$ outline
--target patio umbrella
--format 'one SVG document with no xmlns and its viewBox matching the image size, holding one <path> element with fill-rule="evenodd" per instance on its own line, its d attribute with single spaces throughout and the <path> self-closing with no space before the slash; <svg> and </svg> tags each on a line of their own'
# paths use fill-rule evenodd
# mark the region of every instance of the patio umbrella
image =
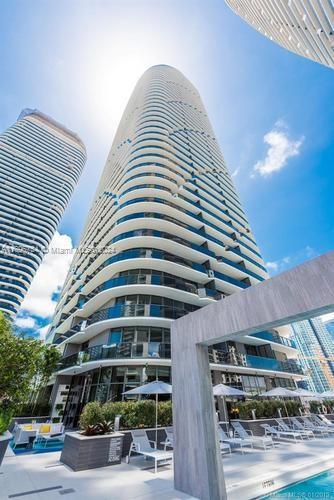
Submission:
<svg viewBox="0 0 334 500">
<path fill-rule="evenodd" d="M 214 396 L 221 396 L 223 399 L 225 414 L 227 417 L 227 411 L 226 402 L 225 398 L 228 396 L 232 397 L 249 396 L 250 394 L 244 391 L 222 384 L 218 384 L 213 387 L 213 392 Z"/>
<path fill-rule="evenodd" d="M 301 388 L 299 388 L 294 391 L 294 392 L 298 393 L 300 397 L 305 398 L 319 398 L 320 395 L 318 393 Z"/>
<path fill-rule="evenodd" d="M 334 391 L 330 390 L 324 392 L 319 394 L 318 396 L 322 398 L 327 398 L 331 399 L 332 397 L 334 400 Z"/>
<path fill-rule="evenodd" d="M 122 394 L 133 395 L 154 394 L 155 396 L 156 416 L 155 414 L 156 445 L 157 447 L 157 435 L 158 431 L 157 427 L 158 423 L 158 394 L 172 394 L 172 386 L 162 381 L 156 380 L 156 381 L 140 386 L 125 392 Z"/>
<path fill-rule="evenodd" d="M 288 418 L 289 418 L 289 416 L 284 398 L 298 398 L 301 396 L 296 392 L 298 391 L 294 391 L 281 387 L 277 387 L 273 389 L 260 394 L 259 396 L 262 397 L 272 397 L 283 398 L 283 402 L 285 411 Z"/>
</svg>

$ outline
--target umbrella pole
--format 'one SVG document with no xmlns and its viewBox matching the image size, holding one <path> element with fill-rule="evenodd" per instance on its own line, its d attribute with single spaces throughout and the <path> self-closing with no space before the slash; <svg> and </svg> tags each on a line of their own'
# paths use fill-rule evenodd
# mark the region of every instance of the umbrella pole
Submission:
<svg viewBox="0 0 334 500">
<path fill-rule="evenodd" d="M 158 435 L 158 431 L 157 427 L 158 423 L 158 394 L 156 394 L 156 416 L 155 423 L 156 431 L 155 435 L 156 449 L 158 448 L 157 443 L 158 445 L 158 441 L 157 439 Z"/>
<path fill-rule="evenodd" d="M 285 399 L 283 397 L 283 401 L 286 415 L 288 418 L 289 423 L 291 426 L 291 423 L 290 418 L 288 413 Z"/>
</svg>

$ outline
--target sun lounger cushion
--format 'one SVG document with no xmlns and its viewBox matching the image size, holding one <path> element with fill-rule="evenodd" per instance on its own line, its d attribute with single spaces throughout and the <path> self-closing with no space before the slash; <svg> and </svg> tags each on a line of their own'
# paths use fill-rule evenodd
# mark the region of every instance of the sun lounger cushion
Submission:
<svg viewBox="0 0 334 500">
<path fill-rule="evenodd" d="M 42 424 L 40 427 L 40 431 L 38 432 L 43 433 L 50 433 L 51 426 L 49 425 L 51 424 Z"/>
</svg>

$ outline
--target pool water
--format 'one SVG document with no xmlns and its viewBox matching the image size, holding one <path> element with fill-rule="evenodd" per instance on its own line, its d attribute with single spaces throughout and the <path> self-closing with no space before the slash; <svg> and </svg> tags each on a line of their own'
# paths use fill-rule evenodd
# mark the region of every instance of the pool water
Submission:
<svg viewBox="0 0 334 500">
<path fill-rule="evenodd" d="M 334 469 L 317 475 L 279 490 L 261 498 L 261 500 L 278 499 L 282 500 L 289 499 L 307 499 L 330 500 L 334 500 Z"/>
<path fill-rule="evenodd" d="M 32 447 L 22 446 L 18 446 L 14 448 L 13 447 L 11 442 L 11 447 L 15 455 L 28 454 L 37 454 L 50 452 L 61 451 L 64 445 L 64 443 L 59 441 L 55 441 L 48 442 L 46 448 L 44 445 L 40 444 L 35 445 Z"/>
</svg>

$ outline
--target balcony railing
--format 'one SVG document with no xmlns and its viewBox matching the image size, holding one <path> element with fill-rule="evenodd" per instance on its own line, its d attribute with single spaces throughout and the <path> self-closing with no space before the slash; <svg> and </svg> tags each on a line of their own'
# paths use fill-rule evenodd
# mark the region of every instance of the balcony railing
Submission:
<svg viewBox="0 0 334 500">
<path fill-rule="evenodd" d="M 199 287 L 194 283 L 189 282 L 184 279 L 180 278 L 179 279 L 166 276 L 151 274 L 134 274 L 132 275 L 116 277 L 108 280 L 94 290 L 86 297 L 86 302 L 97 294 L 103 291 L 116 287 L 139 284 L 148 285 L 150 284 L 170 287 L 174 289 L 186 291 L 187 292 L 204 296 L 214 297 L 220 294 L 215 289 L 211 289 L 204 287 Z"/>
<path fill-rule="evenodd" d="M 250 355 L 246 355 L 246 366 L 254 368 L 276 371 L 280 371 L 298 374 L 303 374 L 303 371 L 300 365 L 294 360 L 280 361 L 273 358 L 268 358 L 257 356 Z"/>
<path fill-rule="evenodd" d="M 73 366 L 80 365 L 85 362 L 109 359 L 136 358 L 170 359 L 171 355 L 171 348 L 169 343 L 154 342 L 138 343 L 122 342 L 124 343 L 115 344 L 108 346 L 101 345 L 92 347 L 80 352 L 66 357 L 61 360 L 59 366 L 60 370 Z"/>
<path fill-rule="evenodd" d="M 273 342 L 279 343 L 288 347 L 296 348 L 296 346 L 295 341 L 289 338 L 283 337 L 278 334 L 279 333 L 267 331 L 263 331 L 255 334 L 252 334 L 251 336 L 266 340 Z"/>
<path fill-rule="evenodd" d="M 121 304 L 98 311 L 88 318 L 87 323 L 89 325 L 102 321 L 110 319 L 125 317 L 145 316 L 146 317 L 156 317 L 172 319 L 177 319 L 193 311 L 191 311 L 181 307 L 179 308 L 171 306 L 167 306 L 143 304 L 130 304 L 128 305 Z M 194 307 L 194 310 L 198 309 Z"/>
<path fill-rule="evenodd" d="M 171 347 L 170 343 L 152 342 L 137 343 L 127 342 L 124 342 L 108 346 L 102 345 L 95 346 L 75 354 L 63 358 L 59 364 L 59 370 L 82 364 L 91 361 L 95 361 L 107 359 L 124 359 L 141 358 L 170 359 L 171 355 Z M 240 366 L 258 369 L 299 374 L 303 374 L 303 371 L 299 364 L 293 360 L 281 361 L 271 358 L 241 354 L 236 349 L 229 351 L 224 351 L 213 349 L 209 349 L 209 359 L 210 363 L 225 365 Z"/>
</svg>

